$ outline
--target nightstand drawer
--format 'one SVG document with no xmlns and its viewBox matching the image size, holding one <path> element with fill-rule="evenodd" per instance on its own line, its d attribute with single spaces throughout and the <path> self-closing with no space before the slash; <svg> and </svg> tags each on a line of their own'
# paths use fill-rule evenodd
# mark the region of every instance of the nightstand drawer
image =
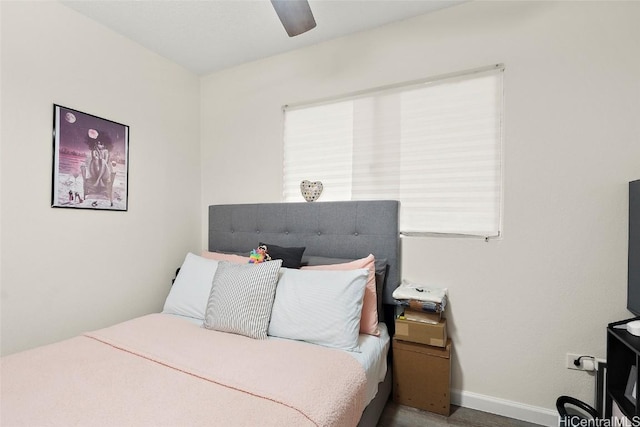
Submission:
<svg viewBox="0 0 640 427">
<path fill-rule="evenodd" d="M 394 401 L 401 404 L 449 416 L 450 412 L 450 382 L 451 360 L 451 343 L 449 339 L 445 348 L 436 347 L 398 340 L 393 338 L 393 374 L 394 382 L 393 393 Z"/>
</svg>

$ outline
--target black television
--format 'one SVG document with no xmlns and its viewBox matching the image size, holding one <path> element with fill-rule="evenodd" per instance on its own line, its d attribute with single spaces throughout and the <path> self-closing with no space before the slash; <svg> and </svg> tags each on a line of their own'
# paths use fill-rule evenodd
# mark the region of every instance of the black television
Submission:
<svg viewBox="0 0 640 427">
<path fill-rule="evenodd" d="M 640 316 L 640 180 L 636 180 L 629 183 L 629 208 L 628 253 L 628 279 L 627 302 L 627 309 L 637 316 Z"/>
</svg>

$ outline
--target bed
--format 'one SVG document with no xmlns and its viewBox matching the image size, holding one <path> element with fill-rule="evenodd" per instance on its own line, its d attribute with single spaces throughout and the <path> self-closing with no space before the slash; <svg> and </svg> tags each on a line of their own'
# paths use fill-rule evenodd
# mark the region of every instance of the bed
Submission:
<svg viewBox="0 0 640 427">
<path fill-rule="evenodd" d="M 199 255 L 188 254 L 177 276 L 162 313 L 154 313 L 72 339 L 1 358 L 0 425 L 375 426 L 391 393 L 391 370 L 387 369 L 389 339 L 393 335 L 393 291 L 399 283 L 398 201 L 323 202 L 323 203 L 265 203 L 209 206 L 208 250 Z M 382 320 L 374 332 L 362 333 L 372 268 L 346 268 L 345 266 L 375 257 L 376 315 Z M 270 252 L 285 251 L 276 260 L 253 264 L 230 262 L 227 258 L 249 256 L 250 251 L 265 243 Z M 202 295 L 197 295 L 197 307 L 185 303 L 182 293 L 194 290 L 184 285 L 208 276 L 210 294 L 202 301 Z M 282 268 L 292 249 L 304 247 L 300 268 Z M 354 339 L 354 310 L 362 310 L 362 318 L 356 319 Z M 198 310 L 198 317 L 188 310 Z M 202 275 L 205 270 L 213 276 Z"/>
</svg>

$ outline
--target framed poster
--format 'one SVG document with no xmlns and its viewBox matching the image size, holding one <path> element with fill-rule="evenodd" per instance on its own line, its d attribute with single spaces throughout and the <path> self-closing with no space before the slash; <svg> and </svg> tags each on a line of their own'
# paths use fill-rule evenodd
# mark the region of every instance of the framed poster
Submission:
<svg viewBox="0 0 640 427">
<path fill-rule="evenodd" d="M 128 211 L 128 162 L 129 126 L 65 107 L 54 104 L 53 151 L 52 207 L 123 211 Z"/>
</svg>

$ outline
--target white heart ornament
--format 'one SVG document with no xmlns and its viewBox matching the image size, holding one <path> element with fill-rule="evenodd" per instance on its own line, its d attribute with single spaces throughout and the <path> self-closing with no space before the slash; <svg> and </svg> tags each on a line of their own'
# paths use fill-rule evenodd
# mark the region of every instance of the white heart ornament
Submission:
<svg viewBox="0 0 640 427">
<path fill-rule="evenodd" d="M 300 187 L 302 195 L 307 202 L 313 202 L 319 198 L 323 190 L 323 186 L 322 182 L 318 181 L 312 181 L 304 180 L 300 183 Z"/>
</svg>

